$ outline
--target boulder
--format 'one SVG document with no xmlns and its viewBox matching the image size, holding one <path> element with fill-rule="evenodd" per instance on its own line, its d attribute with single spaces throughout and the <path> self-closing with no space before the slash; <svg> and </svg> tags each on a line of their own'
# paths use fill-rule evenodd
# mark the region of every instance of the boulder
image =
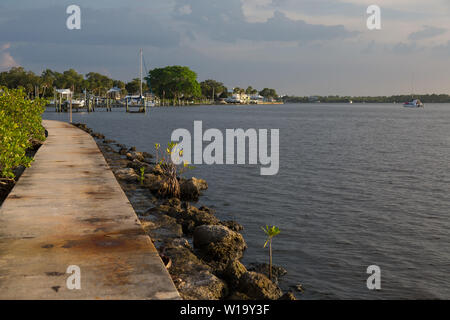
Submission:
<svg viewBox="0 0 450 320">
<path fill-rule="evenodd" d="M 155 157 L 151 154 L 146 152 L 142 152 L 142 154 L 144 158 L 144 160 L 143 161 L 150 164 L 154 163 L 153 158 Z"/>
<path fill-rule="evenodd" d="M 284 300 L 293 301 L 297 300 L 295 296 L 292 292 L 288 292 L 284 294 L 283 293 L 283 297 L 282 295 L 278 300 Z"/>
<path fill-rule="evenodd" d="M 183 234 L 181 225 L 177 223 L 176 219 L 164 214 L 160 213 L 155 213 L 157 214 L 150 215 L 146 217 L 145 221 L 142 221 L 142 224 L 146 232 L 153 240 L 158 241 L 164 241 L 169 238 L 180 238 Z"/>
<path fill-rule="evenodd" d="M 141 162 L 145 160 L 145 158 L 142 152 L 133 151 L 126 153 L 126 155 L 127 159 L 131 161 L 136 160 L 141 161 Z"/>
<path fill-rule="evenodd" d="M 170 269 L 170 273 L 179 292 L 182 298 L 186 300 L 215 300 L 222 299 L 229 294 L 227 284 L 212 273 L 212 269 L 197 258 L 193 252 L 185 246 L 172 244 L 164 249 L 164 254 L 172 260 L 172 265 Z"/>
<path fill-rule="evenodd" d="M 221 275 L 224 280 L 226 281 L 230 288 L 231 289 L 237 289 L 239 286 L 240 280 L 243 274 L 245 274 L 247 271 L 246 267 L 238 260 L 233 260 L 228 263 L 228 264 L 224 270 Z"/>
<path fill-rule="evenodd" d="M 102 134 L 94 132 L 94 133 L 91 134 L 94 138 L 99 139 L 103 139 L 101 140 L 105 139 L 105 136 Z"/>
<path fill-rule="evenodd" d="M 260 273 L 261 273 L 269 277 L 269 264 L 265 263 L 250 263 L 248 270 L 250 271 L 254 271 Z M 279 278 L 287 274 L 287 270 L 280 266 L 272 265 L 272 272 L 273 282 L 277 282 Z"/>
<path fill-rule="evenodd" d="M 114 172 L 117 179 L 122 180 L 128 182 L 137 182 L 139 178 L 139 177 L 134 170 L 135 169 L 129 168 L 122 168 L 124 169 L 119 169 L 115 171 Z"/>
<path fill-rule="evenodd" d="M 198 201 L 199 199 L 200 191 L 191 179 L 189 180 L 185 180 L 180 183 L 180 196 L 182 200 L 189 201 Z"/>
<path fill-rule="evenodd" d="M 181 198 L 182 200 L 191 201 L 198 201 L 200 193 L 200 191 L 205 190 L 208 188 L 207 182 L 205 180 L 192 177 L 192 178 L 187 180 L 183 179 L 180 180 L 180 188 Z"/>
<path fill-rule="evenodd" d="M 148 188 L 152 193 L 157 194 L 161 187 L 163 182 L 162 180 L 163 180 L 161 176 L 160 175 L 156 175 L 151 173 L 152 174 L 145 174 L 144 177 L 144 186 Z"/>
<path fill-rule="evenodd" d="M 245 294 L 252 299 L 259 300 L 278 300 L 282 295 L 282 291 L 275 283 L 270 280 L 264 275 L 256 272 L 249 271 L 244 273 L 240 279 L 239 287 L 239 291 Z"/>
<path fill-rule="evenodd" d="M 127 153 L 127 149 L 123 147 L 122 146 L 118 152 L 120 155 L 126 155 Z"/>
<path fill-rule="evenodd" d="M 127 167 L 132 168 L 138 172 L 140 172 L 141 167 L 144 167 L 145 171 L 145 173 L 149 173 L 153 171 L 153 167 L 147 163 L 139 161 L 140 160 L 134 159 L 127 164 Z"/>
<path fill-rule="evenodd" d="M 199 191 L 207 190 L 208 189 L 208 185 L 206 181 L 206 180 L 193 177 L 192 178 L 188 180 L 191 180 L 194 185 L 196 186 Z"/>
<path fill-rule="evenodd" d="M 162 204 L 164 205 L 159 205 L 148 210 L 143 214 L 141 215 L 143 216 L 156 215 L 161 214 L 165 214 L 176 219 L 181 213 L 181 209 L 167 205 Z"/>
<path fill-rule="evenodd" d="M 216 225 L 220 223 L 220 220 L 213 215 L 214 214 L 207 210 L 201 210 L 197 208 L 194 206 L 190 206 L 190 207 L 182 212 L 182 218 L 185 220 L 192 220 L 197 228 L 197 226 L 206 225 Z"/>
<path fill-rule="evenodd" d="M 229 220 L 231 221 L 224 221 L 220 223 L 225 226 L 234 231 L 239 232 L 243 230 L 245 228 L 242 225 L 235 221 Z"/>
<path fill-rule="evenodd" d="M 162 204 L 165 205 L 179 209 L 181 209 L 181 201 L 177 198 L 171 198 L 167 200 Z"/>
<path fill-rule="evenodd" d="M 167 214 L 177 219 L 178 223 L 183 226 L 183 232 L 186 234 L 192 234 L 196 227 L 203 225 L 216 225 L 220 224 L 220 220 L 213 215 L 210 210 L 201 210 L 185 202 L 180 204 L 180 199 L 172 198 L 165 202 L 164 202 L 163 206 L 167 206 L 173 208 L 173 210 L 167 210 Z"/>
<path fill-rule="evenodd" d="M 225 269 L 230 261 L 240 259 L 243 255 L 243 253 L 247 246 L 242 235 L 227 228 L 227 227 L 219 225 L 203 225 L 196 228 L 195 229 L 193 237 L 194 247 L 198 252 L 201 258 L 215 267 L 219 272 Z"/>
<path fill-rule="evenodd" d="M 250 300 L 250 299 L 247 295 L 243 294 L 245 293 L 237 292 L 238 291 L 234 292 L 227 297 L 226 300 Z"/>
</svg>

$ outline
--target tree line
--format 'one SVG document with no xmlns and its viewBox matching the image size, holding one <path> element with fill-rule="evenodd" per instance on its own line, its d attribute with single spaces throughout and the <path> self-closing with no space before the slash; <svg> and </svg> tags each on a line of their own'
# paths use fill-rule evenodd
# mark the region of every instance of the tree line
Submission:
<svg viewBox="0 0 450 320">
<path fill-rule="evenodd" d="M 301 97 L 295 96 L 285 96 L 281 99 L 286 103 L 309 103 L 313 102 L 330 103 L 347 103 L 351 101 L 354 103 L 403 103 L 409 101 L 413 99 L 418 99 L 424 103 L 450 103 L 450 95 L 446 94 L 423 94 L 415 95 L 412 94 L 408 95 L 377 96 L 372 97 L 370 96 L 340 96 L 336 95 L 324 96 L 316 96 L 312 97 L 302 96 Z"/>
<path fill-rule="evenodd" d="M 129 82 L 112 79 L 107 76 L 94 72 L 90 72 L 85 75 L 79 73 L 72 68 L 61 73 L 47 68 L 39 75 L 20 67 L 14 67 L 9 70 L 0 73 L 0 85 L 11 89 L 20 88 L 31 98 L 36 96 L 45 97 L 53 97 L 55 88 L 69 88 L 74 90 L 75 94 L 82 94 L 84 90 L 97 95 L 103 95 L 113 87 L 121 88 L 123 94 L 138 94 L 140 90 L 140 81 L 136 78 Z M 197 73 L 184 66 L 166 66 L 168 67 L 151 69 L 143 82 L 143 92 L 152 92 L 161 99 L 185 100 L 203 98 L 215 100 L 227 97 L 231 94 L 226 86 L 221 82 L 210 79 L 201 82 L 197 82 Z M 238 87 L 234 88 L 232 93 L 245 93 L 249 95 L 260 95 L 267 98 L 274 98 L 279 97 L 274 89 L 266 88 L 259 91 L 248 85 L 247 90 Z"/>
</svg>

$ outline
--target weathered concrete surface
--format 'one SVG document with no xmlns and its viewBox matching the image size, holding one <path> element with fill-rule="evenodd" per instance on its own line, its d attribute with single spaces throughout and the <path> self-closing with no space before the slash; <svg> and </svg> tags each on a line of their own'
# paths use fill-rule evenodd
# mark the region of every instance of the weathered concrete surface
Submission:
<svg viewBox="0 0 450 320">
<path fill-rule="evenodd" d="M 48 139 L 36 154 L 35 161 L 24 173 L 0 209 L 0 299 L 179 299 L 179 295 L 153 244 L 144 231 L 132 207 L 91 136 L 84 132 L 66 123 L 54 121 L 43 121 L 49 132 Z M 65 283 L 69 276 L 66 272 L 69 265 L 78 265 L 81 270 L 81 289 L 69 290 Z"/>
</svg>

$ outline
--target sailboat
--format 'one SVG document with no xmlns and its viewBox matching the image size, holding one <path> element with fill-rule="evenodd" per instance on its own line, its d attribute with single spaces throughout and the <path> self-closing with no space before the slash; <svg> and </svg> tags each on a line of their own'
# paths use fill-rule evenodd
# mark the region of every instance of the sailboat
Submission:
<svg viewBox="0 0 450 320">
<path fill-rule="evenodd" d="M 153 100 L 149 100 L 145 99 L 145 97 L 143 93 L 143 49 L 140 49 L 140 72 L 139 76 L 140 84 L 140 89 L 139 96 L 135 95 L 129 95 L 124 98 L 128 100 L 128 105 L 141 105 L 145 104 L 146 107 L 154 107 L 155 105 L 155 101 Z M 147 82 L 150 89 L 151 91 L 151 87 L 149 83 L 150 82 Z M 153 92 L 152 95 L 153 97 Z"/>
<path fill-rule="evenodd" d="M 152 98 L 152 100 L 145 99 L 143 95 L 142 87 L 143 75 L 143 62 L 145 66 L 145 61 L 143 61 L 143 49 L 140 49 L 140 95 L 142 98 L 144 102 L 147 107 L 154 107 L 155 105 L 154 95 L 153 94 L 150 82 L 151 81 L 147 80 L 147 84 L 151 92 Z M 148 76 L 148 71 L 146 67 L 146 73 Z"/>
</svg>

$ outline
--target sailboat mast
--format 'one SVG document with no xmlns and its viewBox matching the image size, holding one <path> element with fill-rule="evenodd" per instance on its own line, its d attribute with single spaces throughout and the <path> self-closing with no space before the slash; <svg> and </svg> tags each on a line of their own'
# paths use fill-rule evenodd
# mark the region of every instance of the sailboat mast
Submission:
<svg viewBox="0 0 450 320">
<path fill-rule="evenodd" d="M 140 97 L 142 97 L 143 93 L 142 78 L 143 74 L 142 76 L 143 70 L 142 72 L 143 65 L 142 67 L 143 51 L 141 47 L 140 52 Z"/>
</svg>

